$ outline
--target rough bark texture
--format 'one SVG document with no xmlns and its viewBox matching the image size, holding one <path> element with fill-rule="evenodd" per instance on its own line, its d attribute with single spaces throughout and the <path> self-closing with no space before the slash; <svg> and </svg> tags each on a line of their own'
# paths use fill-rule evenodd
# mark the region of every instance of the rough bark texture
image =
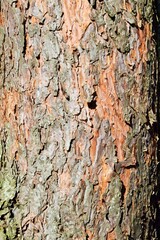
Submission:
<svg viewBox="0 0 160 240">
<path fill-rule="evenodd" d="M 156 46 L 153 33 L 153 26 L 154 2 L 150 0 L 106 0 L 102 1 L 74 0 L 0 0 L 0 55 L 1 59 L 0 72 L 0 133 L 1 137 L 0 148 L 1 167 L 0 184 L 1 191 L 0 200 L 0 239 L 51 240 L 87 239 L 92 240 L 158 239 L 155 222 L 157 214 L 154 202 L 157 192 L 157 159 L 156 155 L 157 137 L 156 132 L 158 64 L 156 58 Z"/>
<path fill-rule="evenodd" d="M 156 198 L 154 199 L 155 205 L 156 209 L 157 207 L 156 216 L 156 224 L 155 226 L 157 230 L 157 235 L 159 240 L 160 236 L 160 186 L 160 146 L 160 107 L 160 68 L 160 1 L 156 0 L 155 3 L 155 9 L 156 15 L 155 13 L 156 18 L 154 19 L 155 33 L 157 46 L 157 50 L 158 68 L 158 73 L 157 92 L 157 122 L 158 122 L 157 126 L 158 138 L 159 138 L 157 144 L 157 158 L 158 162 L 157 169 L 157 187 L 155 188 L 156 194 Z"/>
</svg>

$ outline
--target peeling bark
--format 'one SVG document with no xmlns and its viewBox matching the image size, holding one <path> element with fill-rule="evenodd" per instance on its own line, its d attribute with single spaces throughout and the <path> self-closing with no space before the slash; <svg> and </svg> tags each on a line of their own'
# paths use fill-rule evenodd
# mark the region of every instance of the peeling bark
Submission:
<svg viewBox="0 0 160 240">
<path fill-rule="evenodd" d="M 0 239 L 23 239 L 27 240 L 36 239 L 56 240 L 81 239 L 97 240 L 130 239 L 158 239 L 157 222 L 158 203 L 154 204 L 153 199 L 157 201 L 159 192 L 157 188 L 157 148 L 158 134 L 157 130 L 158 100 L 157 94 L 158 84 L 158 62 L 154 30 L 158 24 L 154 21 L 155 4 L 152 0 L 144 1 L 120 1 L 57 0 L 53 1 L 31 0 L 1 0 L 0 5 L 0 137 L 0 151 L 1 165 L 0 186 L 1 190 L 0 203 Z"/>
</svg>

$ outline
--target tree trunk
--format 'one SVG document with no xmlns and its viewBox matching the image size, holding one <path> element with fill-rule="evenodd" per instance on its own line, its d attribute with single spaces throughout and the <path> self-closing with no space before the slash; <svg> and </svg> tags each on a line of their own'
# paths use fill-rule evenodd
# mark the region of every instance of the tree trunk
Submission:
<svg viewBox="0 0 160 240">
<path fill-rule="evenodd" d="M 0 239 L 51 240 L 88 240 L 158 239 L 158 234 L 156 229 L 157 207 L 157 134 L 157 110 L 158 62 L 156 48 L 156 32 L 157 21 L 154 17 L 156 9 L 152 0 L 133 1 L 111 0 L 107 1 L 69 0 L 0 0 L 0 55 L 1 59 L 0 72 L 0 134 L 1 138 L 0 147 L 1 168 L 0 183 L 1 192 L 0 199 Z"/>
</svg>

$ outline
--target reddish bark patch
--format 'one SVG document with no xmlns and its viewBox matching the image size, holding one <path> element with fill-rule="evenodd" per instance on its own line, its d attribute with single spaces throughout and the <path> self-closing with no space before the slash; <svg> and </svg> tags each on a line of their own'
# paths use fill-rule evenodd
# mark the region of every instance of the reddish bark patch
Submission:
<svg viewBox="0 0 160 240">
<path fill-rule="evenodd" d="M 59 175 L 58 180 L 59 184 L 59 188 L 62 194 L 69 194 L 71 185 L 71 178 L 70 173 L 68 169 L 65 169 L 63 173 Z"/>
<path fill-rule="evenodd" d="M 144 28 L 145 29 L 138 29 L 138 34 L 140 43 L 139 47 L 139 51 L 141 59 L 142 59 L 143 63 L 146 63 L 147 59 L 148 51 L 148 41 L 151 37 L 151 32 L 150 27 L 151 27 L 149 23 L 145 23 Z"/>
<path fill-rule="evenodd" d="M 0 26 L 4 26 L 4 15 L 1 11 L 0 14 Z"/>
<path fill-rule="evenodd" d="M 115 71 L 116 71 L 115 67 L 116 51 L 115 51 L 110 59 L 110 65 L 108 69 L 102 72 L 100 76 L 100 83 L 98 88 L 97 97 L 98 95 L 97 102 L 97 109 L 100 118 L 109 120 L 111 128 L 111 133 L 117 147 L 117 151 L 118 161 L 123 161 L 124 159 L 123 145 L 125 141 L 129 127 L 125 122 L 123 118 L 123 113 L 120 101 L 118 98 L 116 91 L 115 80 Z"/>
<path fill-rule="evenodd" d="M 117 239 L 116 235 L 114 231 L 113 231 L 109 233 L 108 234 L 108 238 L 107 236 L 106 240 L 116 240 Z"/>
<path fill-rule="evenodd" d="M 83 1 L 79 0 L 75 1 L 69 0 L 64 0 L 63 2 L 62 0 L 62 4 L 64 15 L 64 22 L 62 32 L 64 39 L 71 48 L 73 49 L 78 47 L 81 39 L 86 29 L 91 21 L 89 16 L 90 14 L 90 6 L 88 1 Z"/>
<path fill-rule="evenodd" d="M 101 159 L 102 164 L 101 165 L 102 167 L 100 173 L 98 174 L 99 184 L 101 194 L 100 199 L 101 201 L 104 193 L 105 193 L 108 186 L 108 182 L 109 182 L 113 174 L 113 170 L 108 166 L 110 165 L 107 165 L 104 158 Z"/>
<path fill-rule="evenodd" d="M 7 122 L 9 122 L 14 126 L 17 116 L 16 115 L 16 107 L 19 101 L 19 93 L 15 90 L 10 91 L 4 90 L 2 95 L 1 98 L 0 114 L 1 120 L 0 125 L 1 123 L 0 127 L 4 127 L 2 126 Z"/>
</svg>

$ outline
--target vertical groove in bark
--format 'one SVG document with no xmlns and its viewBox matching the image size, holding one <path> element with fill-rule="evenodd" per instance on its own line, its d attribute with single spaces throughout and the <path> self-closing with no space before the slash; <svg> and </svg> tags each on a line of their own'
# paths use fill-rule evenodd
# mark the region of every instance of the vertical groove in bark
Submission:
<svg viewBox="0 0 160 240">
<path fill-rule="evenodd" d="M 112 1 L 64 0 L 46 1 L 2 0 L 1 4 L 0 23 L 0 55 L 1 59 L 0 72 L 0 126 L 1 142 L 0 147 L 1 167 L 0 186 L 2 194 L 0 201 L 0 212 L 2 220 L 0 224 L 0 239 L 59 239 L 63 240 L 74 239 L 109 239 L 157 239 L 155 224 L 156 216 L 156 209 L 152 203 L 155 193 L 157 170 L 156 145 L 157 144 L 156 127 L 157 99 L 156 95 L 157 79 L 157 72 L 156 48 L 152 33 L 153 25 L 153 1 Z"/>
</svg>

